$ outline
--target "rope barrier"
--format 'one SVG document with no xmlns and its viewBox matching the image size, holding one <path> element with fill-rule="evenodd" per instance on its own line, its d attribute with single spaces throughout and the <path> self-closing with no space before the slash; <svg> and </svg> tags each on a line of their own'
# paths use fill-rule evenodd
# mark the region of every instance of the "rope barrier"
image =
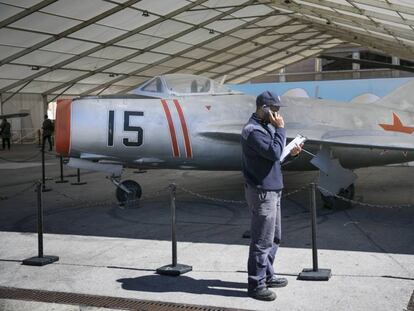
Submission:
<svg viewBox="0 0 414 311">
<path fill-rule="evenodd" d="M 95 202 L 90 201 L 86 200 L 81 200 L 71 197 L 71 196 L 57 190 L 52 190 L 55 192 L 59 195 L 66 198 L 71 200 L 78 204 L 83 204 L 85 208 L 86 207 L 102 207 L 114 205 L 120 205 L 120 201 L 110 200 L 106 200 Z M 134 205 L 132 204 L 138 203 L 143 200 L 146 200 L 158 197 L 160 194 L 164 193 L 168 193 L 169 187 L 166 187 L 153 193 L 146 195 L 141 196 L 141 198 L 137 199 L 128 200 L 127 204 L 130 205 Z M 122 204 L 120 207 L 123 208 Z"/>
<path fill-rule="evenodd" d="M 320 190 L 323 190 L 323 192 L 343 201 L 353 204 L 366 207 L 383 208 L 403 208 L 410 207 L 413 206 L 408 204 L 402 205 L 384 205 L 367 203 L 354 200 L 350 199 L 344 197 L 333 193 L 322 187 L 318 186 L 316 187 Z M 244 200 L 237 200 L 223 199 L 210 196 L 198 193 L 179 185 L 176 185 L 177 189 L 194 197 L 205 200 L 215 202 L 221 203 L 240 204 L 245 204 L 248 203 Z M 109 206 L 114 204 L 119 205 L 119 202 L 114 200 L 107 200 L 103 201 L 95 202 L 84 200 L 79 200 L 57 190 L 55 190 L 56 193 L 62 196 L 78 203 L 84 204 L 88 207 Z M 158 197 L 160 194 L 168 192 L 169 187 L 166 187 L 156 192 L 148 195 L 143 195 L 141 198 L 128 200 L 127 204 L 130 205 L 141 201 Z M 303 191 L 310 188 L 310 184 L 309 184 L 284 194 L 281 196 L 284 198 L 291 196 L 295 194 Z M 22 193 L 22 191 L 16 194 L 17 195 Z"/>
<path fill-rule="evenodd" d="M 27 187 L 9 196 L 0 196 L 0 200 L 9 200 L 22 194 L 28 191 L 34 187 L 38 182 L 37 180 L 36 182 L 34 182 Z"/>
<path fill-rule="evenodd" d="M 335 194 L 328 190 L 318 185 L 317 189 L 328 195 L 345 202 L 355 205 L 373 208 L 390 208 L 398 209 L 412 207 L 412 204 L 392 205 L 367 203 L 347 198 L 337 194 Z M 224 199 L 206 195 L 193 191 L 177 184 L 176 189 L 197 198 L 218 203 L 233 204 L 247 204 L 246 200 L 238 200 Z M 94 207 L 115 205 L 120 205 L 121 209 L 123 206 L 121 202 L 114 200 L 107 200 L 95 202 L 87 200 L 79 200 L 58 190 L 53 190 L 59 195 L 75 202 L 78 204 L 83 204 L 87 207 Z M 124 203 L 128 205 L 138 204 L 141 201 L 155 198 L 164 193 L 168 193 L 169 186 L 163 188 L 160 190 L 150 194 L 141 196 L 140 198 L 128 200 Z M 33 188 L 37 181 L 32 183 L 27 187 L 9 196 L 0 196 L 0 200 L 9 200 Z M 311 184 L 307 184 L 302 187 L 283 194 L 281 198 L 285 198 L 310 188 Z"/>
<path fill-rule="evenodd" d="M 197 193 L 181 186 L 177 184 L 177 189 L 178 189 L 186 193 L 198 198 L 210 201 L 222 203 L 245 204 L 247 204 L 248 203 L 244 200 L 236 200 L 222 199 L 209 196 Z M 285 198 L 292 195 L 300 192 L 309 188 L 309 185 L 306 185 L 306 186 L 293 190 L 290 192 L 283 194 L 282 197 Z"/>
<path fill-rule="evenodd" d="M 29 157 L 21 160 L 14 160 L 8 159 L 1 157 L 0 156 L 0 160 L 7 161 L 5 162 L 19 163 L 30 162 L 28 161 L 32 160 L 38 156 L 41 152 L 42 151 L 39 151 Z"/>
<path fill-rule="evenodd" d="M 367 203 L 354 200 L 335 194 L 324 188 L 320 186 L 317 186 L 318 189 L 323 191 L 324 193 L 328 193 L 329 195 L 345 202 L 357 205 L 366 207 L 379 208 L 392 208 L 399 209 L 403 208 L 412 207 L 413 206 L 409 204 L 397 205 L 391 205 L 375 204 Z"/>
</svg>

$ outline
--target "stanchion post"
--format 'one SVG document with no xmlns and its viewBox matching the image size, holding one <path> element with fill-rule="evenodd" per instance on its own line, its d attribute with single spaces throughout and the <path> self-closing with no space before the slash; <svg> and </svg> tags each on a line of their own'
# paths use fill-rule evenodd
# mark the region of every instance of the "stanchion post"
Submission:
<svg viewBox="0 0 414 311">
<path fill-rule="evenodd" d="M 187 272 L 192 271 L 192 266 L 185 265 L 177 263 L 177 251 L 176 228 L 176 207 L 175 203 L 176 199 L 176 184 L 171 184 L 169 188 L 170 190 L 170 196 L 171 218 L 171 229 L 172 251 L 172 264 L 161 267 L 156 270 L 157 274 L 174 276 L 178 276 Z"/>
<path fill-rule="evenodd" d="M 54 182 L 57 183 L 67 183 L 68 181 L 69 180 L 64 180 L 63 171 L 63 156 L 61 155 L 59 156 L 60 160 L 60 180 Z"/>
<path fill-rule="evenodd" d="M 73 185 L 83 185 L 88 183 L 86 182 L 81 182 L 80 177 L 80 170 L 78 167 L 77 172 L 77 182 L 74 182 L 70 184 Z"/>
<path fill-rule="evenodd" d="M 176 228 L 176 207 L 175 203 L 176 199 L 176 187 L 174 184 L 170 186 L 170 190 L 171 220 L 171 230 L 172 250 L 172 264 L 174 267 L 177 266 L 177 249 Z"/>
<path fill-rule="evenodd" d="M 23 260 L 23 265 L 39 266 L 43 266 L 54 262 L 59 260 L 59 256 L 44 256 L 43 251 L 43 219 L 42 196 L 42 191 L 41 187 L 42 187 L 40 182 L 36 183 L 37 201 L 37 209 L 38 219 L 37 223 L 38 239 L 38 256 L 33 257 Z"/>
<path fill-rule="evenodd" d="M 44 143 L 42 146 L 41 152 L 42 170 L 42 192 L 47 192 L 53 190 L 50 188 L 46 188 L 45 179 L 45 158 Z"/>
<path fill-rule="evenodd" d="M 318 269 L 317 242 L 317 233 L 316 210 L 316 187 L 315 183 L 312 183 L 310 189 L 311 216 L 312 241 L 312 249 L 313 269 L 305 269 L 299 274 L 298 279 L 301 280 L 326 281 L 331 277 L 331 269 Z"/>
</svg>

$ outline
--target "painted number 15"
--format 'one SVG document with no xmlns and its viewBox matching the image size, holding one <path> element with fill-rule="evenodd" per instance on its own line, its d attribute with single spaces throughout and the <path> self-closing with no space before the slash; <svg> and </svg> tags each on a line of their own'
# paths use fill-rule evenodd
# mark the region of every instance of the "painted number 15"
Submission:
<svg viewBox="0 0 414 311">
<path fill-rule="evenodd" d="M 136 126 L 130 126 L 130 116 L 144 116 L 144 113 L 140 111 L 124 111 L 124 124 L 123 128 L 124 132 L 137 132 L 137 141 L 131 141 L 127 138 L 123 138 L 122 141 L 125 146 L 133 146 L 137 147 L 142 145 L 143 141 L 143 128 Z M 108 146 L 114 146 L 114 110 L 110 110 L 108 118 Z"/>
</svg>

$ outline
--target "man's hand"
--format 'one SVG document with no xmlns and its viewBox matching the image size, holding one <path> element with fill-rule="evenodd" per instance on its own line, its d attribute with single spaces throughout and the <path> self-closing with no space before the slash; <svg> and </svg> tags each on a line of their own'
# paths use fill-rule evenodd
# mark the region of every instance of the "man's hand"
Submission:
<svg viewBox="0 0 414 311">
<path fill-rule="evenodd" d="M 294 147 L 292 149 L 290 153 L 291 156 L 295 156 L 299 154 L 302 151 L 303 143 L 299 145 L 297 145 Z"/>
<path fill-rule="evenodd" d="M 269 116 L 269 120 L 271 124 L 277 128 L 284 128 L 284 120 L 282 116 L 277 112 L 274 112 L 270 111 Z"/>
</svg>

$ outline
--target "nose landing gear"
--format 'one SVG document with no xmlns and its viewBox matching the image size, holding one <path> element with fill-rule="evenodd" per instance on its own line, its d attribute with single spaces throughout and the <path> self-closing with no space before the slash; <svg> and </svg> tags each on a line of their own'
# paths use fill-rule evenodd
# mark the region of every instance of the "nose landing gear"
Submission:
<svg viewBox="0 0 414 311">
<path fill-rule="evenodd" d="M 121 182 L 111 177 L 111 181 L 116 185 L 116 197 L 118 201 L 121 206 L 138 207 L 139 200 L 142 195 L 142 189 L 140 185 L 136 182 L 132 180 L 125 180 Z"/>
</svg>

